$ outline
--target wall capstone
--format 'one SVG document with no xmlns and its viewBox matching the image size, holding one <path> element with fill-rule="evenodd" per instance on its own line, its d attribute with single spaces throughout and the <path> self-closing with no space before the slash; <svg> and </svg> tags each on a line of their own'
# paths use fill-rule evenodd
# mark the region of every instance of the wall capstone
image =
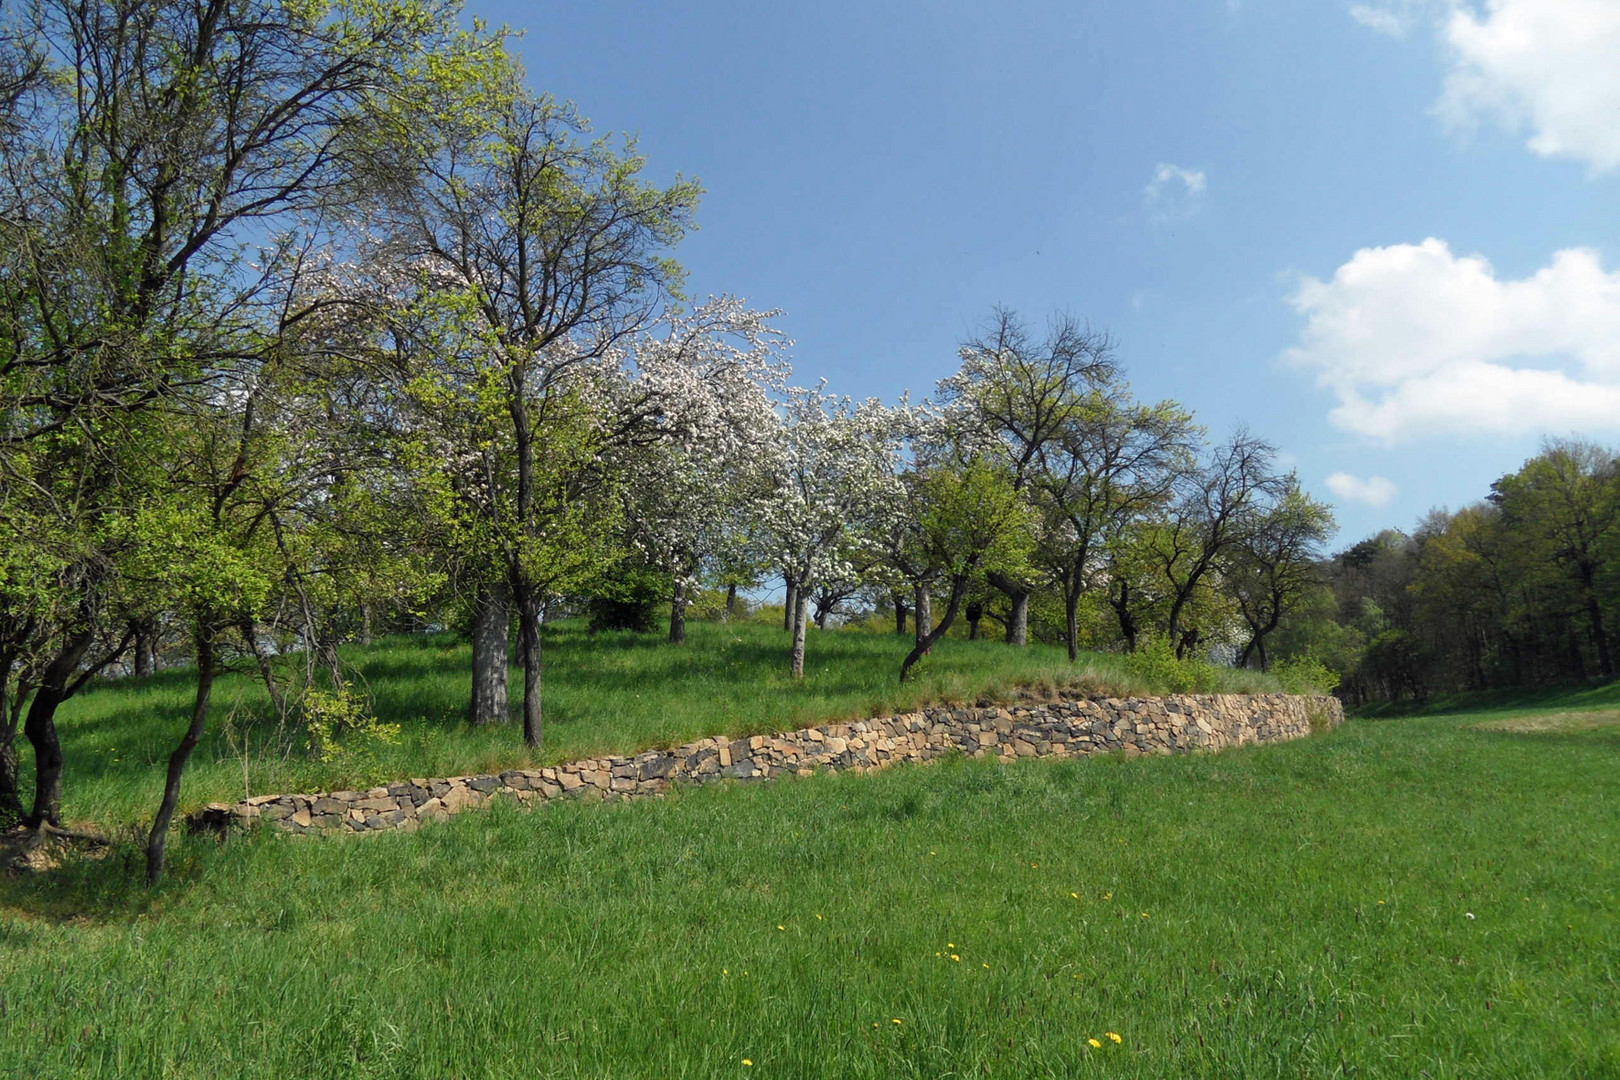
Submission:
<svg viewBox="0 0 1620 1080">
<path fill-rule="evenodd" d="M 1342 724 L 1342 704 L 1330 696 L 1264 695 L 1194 695 L 1125 699 L 1073 698 L 1002 706 L 936 707 L 892 717 L 833 724 L 768 736 L 707 738 L 672 749 L 578 761 L 547 768 L 510 770 L 495 774 L 408 780 L 360 791 L 258 796 L 230 805 L 213 803 L 187 819 L 193 830 L 223 830 L 264 825 L 290 833 L 363 833 L 413 828 L 505 798 L 527 805 L 562 798 L 626 800 L 662 796 L 675 784 L 692 785 L 724 780 L 759 781 L 790 774 L 808 776 L 819 770 L 861 772 L 958 753 L 974 758 L 1074 757 L 1122 751 L 1126 756 L 1202 751 L 1295 739 Z"/>
</svg>

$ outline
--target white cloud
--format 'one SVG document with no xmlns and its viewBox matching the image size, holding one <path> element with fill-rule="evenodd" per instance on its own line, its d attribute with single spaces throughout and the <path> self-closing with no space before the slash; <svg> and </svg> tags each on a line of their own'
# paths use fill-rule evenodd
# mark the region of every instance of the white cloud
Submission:
<svg viewBox="0 0 1620 1080">
<path fill-rule="evenodd" d="M 1339 427 L 1389 444 L 1431 434 L 1491 436 L 1620 429 L 1620 271 L 1606 272 L 1597 253 L 1587 248 L 1556 252 L 1550 263 L 1525 279 L 1503 280 L 1482 256 L 1455 256 L 1445 242 L 1431 238 L 1422 243 L 1360 250 L 1327 281 L 1303 276 L 1288 301 L 1306 320 L 1299 342 L 1285 353 L 1286 360 L 1316 373 L 1318 381 L 1340 399 L 1329 420 Z"/>
<path fill-rule="evenodd" d="M 1150 216 L 1161 223 L 1187 220 L 1199 211 L 1207 185 L 1207 175 L 1201 170 L 1190 169 L 1167 163 L 1159 163 L 1144 190 L 1144 204 Z"/>
<path fill-rule="evenodd" d="M 1370 476 L 1364 480 L 1348 473 L 1340 472 L 1326 477 L 1326 485 L 1333 494 L 1343 501 L 1363 503 L 1373 507 L 1382 507 L 1388 504 L 1399 491 L 1393 482 L 1382 476 Z"/>
<path fill-rule="evenodd" d="M 1348 13 L 1365 27 L 1401 38 L 1421 23 L 1432 20 L 1450 61 L 1444 89 L 1434 111 L 1454 130 L 1468 131 L 1483 121 L 1495 121 L 1514 131 L 1528 131 L 1528 147 L 1539 156 L 1580 160 L 1599 173 L 1620 167 L 1620 3 L 1615 0 L 1482 0 L 1400 0 L 1352 3 Z"/>
<path fill-rule="evenodd" d="M 1425 0 L 1387 0 L 1382 4 L 1359 3 L 1351 5 L 1348 12 L 1354 20 L 1371 30 L 1397 38 L 1402 38 L 1413 29 L 1423 8 L 1430 6 Z"/>
<path fill-rule="evenodd" d="M 1466 125 L 1487 117 L 1530 130 L 1529 149 L 1541 156 L 1581 160 L 1600 172 L 1620 167 L 1620 4 L 1614 0 L 1490 0 L 1482 14 L 1469 5 L 1456 8 L 1445 23 L 1444 37 L 1457 56 L 1436 111 L 1453 125 Z"/>
</svg>

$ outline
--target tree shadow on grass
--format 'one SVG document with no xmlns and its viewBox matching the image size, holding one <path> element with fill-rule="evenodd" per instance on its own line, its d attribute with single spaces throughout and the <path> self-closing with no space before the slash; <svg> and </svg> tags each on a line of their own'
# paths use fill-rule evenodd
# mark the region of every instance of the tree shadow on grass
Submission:
<svg viewBox="0 0 1620 1080">
<path fill-rule="evenodd" d="M 146 913 L 165 900 L 189 891 L 199 875 L 197 853 L 187 850 L 193 845 L 179 845 L 166 880 L 154 889 L 145 882 L 144 848 L 130 835 L 115 838 L 104 848 L 92 850 L 79 845 L 61 844 L 42 851 L 34 869 L 0 869 L 0 945 L 28 943 L 15 941 L 15 935 L 28 933 L 29 920 L 62 923 L 118 921 Z"/>
</svg>

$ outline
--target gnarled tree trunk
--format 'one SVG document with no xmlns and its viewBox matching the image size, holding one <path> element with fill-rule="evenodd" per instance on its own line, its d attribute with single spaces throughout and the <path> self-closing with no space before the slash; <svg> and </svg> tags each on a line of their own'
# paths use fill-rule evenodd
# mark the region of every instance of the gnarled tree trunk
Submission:
<svg viewBox="0 0 1620 1080">
<path fill-rule="evenodd" d="M 1024 583 L 1001 573 L 993 572 L 986 576 L 990 584 L 1009 598 L 1011 608 L 1007 623 L 1007 643 L 1017 647 L 1025 647 L 1028 641 L 1028 613 L 1029 601 L 1032 590 Z"/>
<path fill-rule="evenodd" d="M 932 597 L 926 586 L 919 586 L 914 591 L 915 633 L 914 640 L 920 644 L 933 630 Z"/>
</svg>

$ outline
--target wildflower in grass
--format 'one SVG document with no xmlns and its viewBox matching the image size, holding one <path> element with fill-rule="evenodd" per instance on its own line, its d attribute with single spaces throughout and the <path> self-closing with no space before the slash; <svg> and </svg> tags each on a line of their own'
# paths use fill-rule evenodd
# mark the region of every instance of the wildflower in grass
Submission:
<svg viewBox="0 0 1620 1080">
<path fill-rule="evenodd" d="M 899 1018 L 894 1018 L 892 1021 L 893 1024 L 898 1025 L 902 1025 L 903 1021 Z"/>
<path fill-rule="evenodd" d="M 785 931 L 785 925 L 780 924 L 776 927 L 780 931 Z"/>
<path fill-rule="evenodd" d="M 822 914 L 816 913 L 815 918 L 819 921 L 824 921 Z"/>
<path fill-rule="evenodd" d="M 961 957 L 956 954 L 952 954 L 951 959 L 956 962 L 961 962 Z"/>
<path fill-rule="evenodd" d="M 1097 1038 L 1089 1038 L 1088 1041 L 1089 1045 L 1098 1049 L 1102 1048 L 1102 1044 Z"/>
<path fill-rule="evenodd" d="M 1106 1032 L 1106 1037 L 1113 1041 L 1116 1044 L 1122 1044 L 1122 1037 L 1116 1033 L 1112 1032 Z"/>
<path fill-rule="evenodd" d="M 743 1066 L 750 1067 L 754 1064 L 751 1059 L 744 1058 L 741 1063 Z"/>
<path fill-rule="evenodd" d="M 1079 899 L 1079 894 L 1076 892 L 1071 892 L 1071 897 L 1076 898 L 1074 899 Z"/>
<path fill-rule="evenodd" d="M 1145 919 L 1149 918 L 1149 914 L 1146 912 L 1141 912 L 1141 918 Z"/>
<path fill-rule="evenodd" d="M 1475 915 L 1471 912 L 1465 912 L 1466 918 L 1470 920 L 1475 920 Z"/>
<path fill-rule="evenodd" d="M 1104 900 L 1108 900 L 1112 898 L 1112 892 L 1106 892 L 1103 898 Z"/>
</svg>

